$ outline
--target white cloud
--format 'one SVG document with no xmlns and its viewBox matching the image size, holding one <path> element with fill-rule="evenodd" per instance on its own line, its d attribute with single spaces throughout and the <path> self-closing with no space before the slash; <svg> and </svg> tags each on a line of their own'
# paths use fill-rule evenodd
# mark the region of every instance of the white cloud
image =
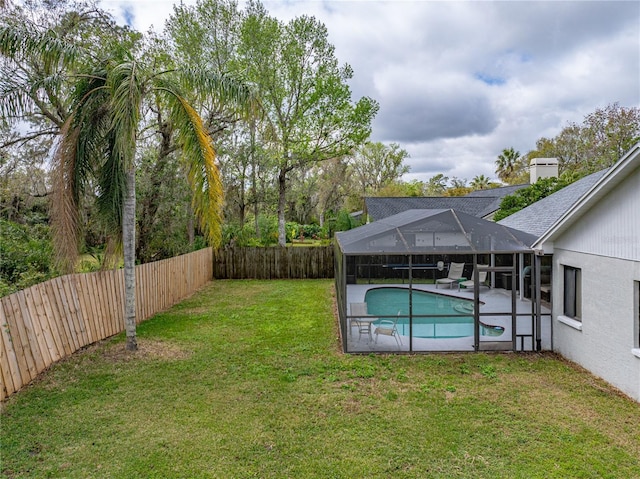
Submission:
<svg viewBox="0 0 640 479">
<path fill-rule="evenodd" d="M 340 63 L 348 63 L 355 69 L 351 85 L 354 97 L 369 96 L 379 101 L 381 107 L 373 129 L 373 139 L 398 143 L 410 153 L 411 172 L 406 178 L 425 180 L 437 173 L 469 179 L 481 174 L 494 178 L 495 160 L 503 148 L 513 147 L 523 153 L 534 148 L 537 138 L 555 136 L 569 122 L 581 122 L 586 114 L 615 102 L 627 107 L 640 105 L 640 3 L 623 1 L 525 1 L 511 2 L 415 1 L 267 0 L 263 2 L 270 14 L 286 21 L 303 14 L 313 15 L 326 25 Z M 152 25 L 158 31 L 172 12 L 172 1 L 152 0 L 102 0 L 100 4 L 124 24 L 127 13 L 136 30 L 145 31 Z M 194 0 L 184 0 L 182 4 L 193 5 Z"/>
</svg>

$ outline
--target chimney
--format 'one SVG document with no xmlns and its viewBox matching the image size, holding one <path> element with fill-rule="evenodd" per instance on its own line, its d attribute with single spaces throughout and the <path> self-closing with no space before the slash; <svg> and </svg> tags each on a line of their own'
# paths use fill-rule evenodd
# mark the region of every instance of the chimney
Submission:
<svg viewBox="0 0 640 479">
<path fill-rule="evenodd" d="M 530 163 L 530 184 L 534 184 L 538 179 L 543 178 L 558 177 L 558 162 L 557 158 L 533 158 Z"/>
</svg>

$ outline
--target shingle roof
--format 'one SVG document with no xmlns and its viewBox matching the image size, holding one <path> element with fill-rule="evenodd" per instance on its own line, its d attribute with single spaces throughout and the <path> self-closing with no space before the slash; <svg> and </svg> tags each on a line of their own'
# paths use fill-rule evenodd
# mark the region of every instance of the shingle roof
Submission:
<svg viewBox="0 0 640 479">
<path fill-rule="evenodd" d="M 486 189 L 476 190 L 469 193 L 464 196 L 469 197 L 498 197 L 502 198 L 505 196 L 512 194 L 518 190 L 530 186 L 527 184 L 520 184 L 518 185 L 510 185 L 501 187 Z"/>
<path fill-rule="evenodd" d="M 601 170 L 577 181 L 519 211 L 500 221 L 498 223 L 508 227 L 516 229 L 534 235 L 539 238 L 574 204 L 605 174 L 607 170 Z"/>
<path fill-rule="evenodd" d="M 503 187 L 474 191 L 462 197 L 369 197 L 365 198 L 369 216 L 375 221 L 397 214 L 410 209 L 452 209 L 478 217 L 483 218 L 498 210 L 502 198 L 529 185 L 513 185 Z"/>
<path fill-rule="evenodd" d="M 478 217 L 483 217 L 482 213 L 494 202 L 495 198 L 491 197 L 484 198 L 482 197 L 367 197 L 365 200 L 367 207 L 367 211 L 372 220 L 377 221 L 402 212 L 413 209 L 452 209 Z"/>
<path fill-rule="evenodd" d="M 493 201 L 481 212 L 480 217 L 485 218 L 498 210 L 501 202 L 504 197 L 512 194 L 521 189 L 530 186 L 527 184 L 521 184 L 519 185 L 512 185 L 501 187 L 474 191 L 466 195 L 465 197 L 470 198 L 470 197 L 483 198 L 492 197 Z"/>
</svg>

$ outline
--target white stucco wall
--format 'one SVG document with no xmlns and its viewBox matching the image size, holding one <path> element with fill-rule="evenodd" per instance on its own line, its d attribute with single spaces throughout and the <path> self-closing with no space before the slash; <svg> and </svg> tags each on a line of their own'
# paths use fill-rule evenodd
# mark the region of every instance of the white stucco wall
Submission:
<svg viewBox="0 0 640 479">
<path fill-rule="evenodd" d="M 640 402 L 640 360 L 638 348 L 638 303 L 637 283 L 640 279 L 640 262 L 584 253 L 560 248 L 557 242 L 554 254 L 553 317 L 553 339 L 554 349 L 568 359 L 576 362 L 621 390 L 636 400 Z M 563 264 L 581 269 L 582 285 L 582 322 L 577 324 L 565 324 L 570 321 L 563 322 Z"/>
</svg>

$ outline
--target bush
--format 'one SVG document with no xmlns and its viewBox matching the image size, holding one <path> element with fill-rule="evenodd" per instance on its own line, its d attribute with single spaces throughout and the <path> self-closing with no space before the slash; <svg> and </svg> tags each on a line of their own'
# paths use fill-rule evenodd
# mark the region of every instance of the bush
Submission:
<svg viewBox="0 0 640 479">
<path fill-rule="evenodd" d="M 47 280 L 58 275 L 52 261 L 53 255 L 53 248 L 49 236 L 49 228 L 45 225 L 26 226 L 0 219 L 0 294 L 3 296 Z"/>
<path fill-rule="evenodd" d="M 579 179 L 579 175 L 564 173 L 558 178 L 554 177 L 550 178 L 541 178 L 535 183 L 525 188 L 518 190 L 514 194 L 506 196 L 501 201 L 499 210 L 495 214 L 493 220 L 497 222 L 552 194 Z"/>
<path fill-rule="evenodd" d="M 306 224 L 302 225 L 294 222 L 290 222 L 285 224 L 287 242 L 292 242 L 295 240 L 319 240 L 328 238 L 327 229 L 317 224 Z"/>
<path fill-rule="evenodd" d="M 222 241 L 222 245 L 251 246 L 269 246 L 277 243 L 278 235 L 277 218 L 270 216 L 261 216 L 258 219 L 258 224 L 260 231 L 260 237 L 256 236 L 254 223 L 252 221 L 243 225 L 236 222 L 228 223 L 223 226 Z"/>
</svg>

